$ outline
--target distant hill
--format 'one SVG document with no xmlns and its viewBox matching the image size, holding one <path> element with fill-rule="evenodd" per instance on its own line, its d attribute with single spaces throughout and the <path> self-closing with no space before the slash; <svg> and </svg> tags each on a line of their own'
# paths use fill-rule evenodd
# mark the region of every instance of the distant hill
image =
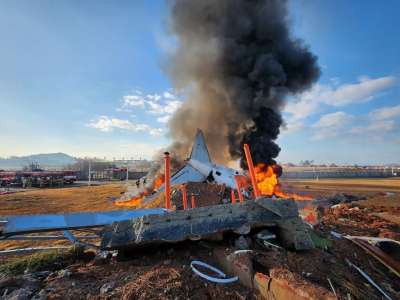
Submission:
<svg viewBox="0 0 400 300">
<path fill-rule="evenodd" d="M 30 165 L 31 163 L 35 163 L 39 164 L 41 168 L 58 168 L 67 165 L 75 163 L 76 159 L 73 157 L 64 153 L 51 153 L 47 154 L 38 154 L 26 156 L 21 156 L 19 157 L 15 156 L 7 158 L 0 158 L 0 169 L 21 169 L 26 166 Z"/>
</svg>

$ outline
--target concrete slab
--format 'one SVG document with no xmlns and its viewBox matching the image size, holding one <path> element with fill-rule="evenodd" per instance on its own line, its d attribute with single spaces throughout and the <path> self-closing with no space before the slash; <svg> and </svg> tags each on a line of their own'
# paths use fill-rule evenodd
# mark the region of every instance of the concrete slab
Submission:
<svg viewBox="0 0 400 300">
<path fill-rule="evenodd" d="M 105 227 L 101 244 L 101 248 L 109 250 L 130 247 L 137 247 L 168 242 L 179 242 L 187 239 L 200 238 L 216 233 L 227 232 L 237 232 L 244 228 L 254 229 L 268 227 L 281 226 L 280 235 L 286 246 L 292 248 L 300 250 L 311 249 L 313 245 L 306 228 L 298 214 L 297 207 L 293 200 L 279 200 L 268 198 L 260 198 L 260 199 L 237 204 L 227 204 L 170 212 L 163 215 L 151 215 L 128 221 L 117 222 Z"/>
</svg>

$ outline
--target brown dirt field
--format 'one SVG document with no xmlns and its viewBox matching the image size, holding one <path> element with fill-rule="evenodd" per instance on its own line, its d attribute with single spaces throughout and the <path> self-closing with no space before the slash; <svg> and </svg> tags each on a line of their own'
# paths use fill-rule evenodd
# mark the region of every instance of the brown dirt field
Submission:
<svg viewBox="0 0 400 300">
<path fill-rule="evenodd" d="M 33 214 L 61 213 L 68 212 L 78 212 L 97 211 L 112 210 L 129 209 L 115 206 L 112 202 L 111 198 L 119 198 L 126 189 L 126 185 L 119 183 L 87 187 L 87 186 L 56 189 L 37 189 L 0 196 L 0 216 L 14 215 Z M 28 247 L 57 246 L 67 246 L 71 244 L 68 240 L 45 241 L 11 241 L 0 241 L 0 250 L 21 248 Z M 60 234 L 59 232 L 42 233 L 44 234 L 53 235 Z M 81 233 L 73 231 L 78 237 Z M 93 243 L 93 240 L 88 241 Z"/>
<path fill-rule="evenodd" d="M 359 205 L 367 207 L 368 206 L 382 207 L 389 208 L 396 208 L 400 207 L 400 196 L 399 194 L 395 194 L 390 196 L 383 195 L 379 193 L 372 196 L 365 200 L 358 201 Z"/>
<path fill-rule="evenodd" d="M 381 212 L 383 213 L 378 213 L 375 215 L 387 221 L 389 221 L 396 224 L 400 226 L 400 213 L 399 215 L 395 215 L 385 212 Z"/>
<path fill-rule="evenodd" d="M 63 188 L 59 189 L 38 189 L 4 195 L 0 195 L 0 216 L 14 215 L 31 214 L 74 212 L 98 211 L 107 210 L 117 210 L 121 209 L 112 203 L 111 199 L 116 197 L 119 198 L 126 189 L 124 184 L 119 183 L 95 186 Z"/>
<path fill-rule="evenodd" d="M 319 235 L 331 241 L 332 247 L 326 251 L 318 248 L 310 251 L 299 252 L 285 251 L 276 253 L 259 249 L 256 253 L 257 271 L 267 274 L 277 267 L 286 269 L 305 281 L 315 284 L 329 290 L 330 286 L 326 278 L 330 278 L 342 297 L 349 291 L 359 299 L 380 299 L 380 295 L 370 286 L 365 286 L 365 281 L 358 273 L 347 266 L 344 259 L 348 258 L 365 271 L 384 287 L 393 296 L 399 296 L 400 281 L 382 265 L 364 251 L 346 240 L 335 240 L 329 235 L 330 230 L 348 234 L 366 235 L 388 237 L 400 240 L 400 228 L 392 216 L 400 216 L 400 180 L 376 179 L 341 179 L 339 180 L 301 181 L 283 182 L 284 190 L 320 196 L 343 193 L 368 195 L 368 199 L 348 204 L 332 209 L 328 209 L 316 229 Z M 191 260 L 199 258 L 214 265 L 218 265 L 209 252 L 212 247 L 201 248 L 199 243 L 189 243 L 184 245 L 166 246 L 176 248 L 173 252 L 159 248 L 156 253 L 134 254 L 138 257 L 126 262 L 119 262 L 112 260 L 102 265 L 97 265 L 94 261 L 87 264 L 77 264 L 67 267 L 73 274 L 68 278 L 49 277 L 43 283 L 53 289 L 51 299 L 63 299 L 67 293 L 74 299 L 88 298 L 93 299 L 155 299 L 172 298 L 183 299 L 191 297 L 201 299 L 251 299 L 251 291 L 244 289 L 241 285 L 217 286 L 201 280 L 187 267 Z M 122 184 L 111 184 L 102 186 L 61 189 L 38 190 L 0 196 L 0 215 L 11 214 L 70 212 L 120 209 L 112 204 L 109 197 L 119 197 L 126 187 Z M 43 245 L 42 243 L 3 241 L 0 245 L 0 249 Z M 116 286 L 111 294 L 99 296 L 99 289 L 105 282 L 116 282 Z M 162 196 L 154 204 L 163 206 Z M 67 244 L 64 240 L 55 244 Z M 385 194 L 391 192 L 396 194 Z"/>
<path fill-rule="evenodd" d="M 120 183 L 86 187 L 77 187 L 57 189 L 38 189 L 4 195 L 0 195 L 0 216 L 26 214 L 77 212 L 109 210 L 117 210 L 125 208 L 115 206 L 110 199 L 115 198 L 119 198 L 126 189 L 125 185 Z M 281 183 L 285 191 L 289 192 L 293 191 L 314 196 L 319 196 L 344 192 L 352 194 L 363 193 L 372 195 L 381 192 L 389 192 L 400 193 L 400 178 L 392 179 L 322 179 L 318 181 L 312 180 L 286 180 Z M 398 206 L 397 196 L 385 198 L 383 195 L 369 200 L 368 204 Z"/>
<path fill-rule="evenodd" d="M 348 193 L 352 194 L 363 193 L 391 192 L 400 193 L 400 178 L 367 178 L 363 179 L 357 178 L 356 179 L 351 178 L 347 179 L 330 179 L 308 180 L 286 180 L 282 181 L 283 190 L 307 193 L 313 196 L 337 193 Z"/>
<path fill-rule="evenodd" d="M 110 210 L 129 209 L 134 209 L 127 207 L 118 207 L 113 204 L 111 198 L 119 198 L 126 189 L 126 185 L 119 183 L 114 183 L 105 185 L 86 187 L 76 187 L 57 189 L 37 189 L 0 196 L 0 216 L 26 214 L 76 212 Z M 400 206 L 400 178 L 393 179 L 322 179 L 318 181 L 312 180 L 287 180 L 281 183 L 285 192 L 296 192 L 307 195 L 318 196 L 330 195 L 340 192 L 345 192 L 351 194 L 365 194 L 369 196 L 368 200 L 358 201 L 359 205 L 363 207 L 373 207 L 375 211 L 379 212 L 381 218 L 397 223 L 400 217 L 398 213 Z M 0 241 L 0 250 L 17 248 L 31 246 L 68 245 L 68 242 L 64 240 L 58 241 Z M 140 205 L 145 208 L 150 208 L 164 205 L 164 197 L 160 196 L 157 200 L 144 204 Z M 397 193 L 389 198 L 382 193 L 387 191 Z"/>
</svg>

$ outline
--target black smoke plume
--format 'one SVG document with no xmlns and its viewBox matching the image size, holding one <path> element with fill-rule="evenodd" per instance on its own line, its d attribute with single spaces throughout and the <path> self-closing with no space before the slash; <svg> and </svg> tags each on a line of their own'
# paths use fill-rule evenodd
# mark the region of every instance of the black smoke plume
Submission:
<svg viewBox="0 0 400 300">
<path fill-rule="evenodd" d="M 246 168 L 242 145 L 247 142 L 250 146 L 254 162 L 273 163 L 281 150 L 275 142 L 279 134 L 282 123 L 281 111 L 287 97 L 303 91 L 318 79 L 320 73 L 316 56 L 311 53 L 301 40 L 293 38 L 289 33 L 286 1 L 278 0 L 175 0 L 169 2 L 171 12 L 170 30 L 176 37 L 177 49 L 168 59 L 167 70 L 171 77 L 176 89 L 186 91 L 187 98 L 183 105 L 173 116 L 169 123 L 170 131 L 173 142 L 169 150 L 181 159 L 186 158 L 197 128 L 201 128 L 204 132 L 213 158 L 218 162 L 225 162 L 241 158 L 241 167 Z"/>
</svg>

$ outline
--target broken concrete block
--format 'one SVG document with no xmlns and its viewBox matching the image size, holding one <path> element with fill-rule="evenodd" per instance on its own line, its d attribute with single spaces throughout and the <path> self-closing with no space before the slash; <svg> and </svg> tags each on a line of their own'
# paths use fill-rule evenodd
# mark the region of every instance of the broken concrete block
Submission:
<svg viewBox="0 0 400 300">
<path fill-rule="evenodd" d="M 213 234 L 227 232 L 239 232 L 243 234 L 249 233 L 251 229 L 273 227 L 278 227 L 280 234 L 277 238 L 282 238 L 289 247 L 302 250 L 313 248 L 312 242 L 304 225 L 298 214 L 296 203 L 290 200 L 276 200 L 268 198 L 261 198 L 254 201 L 248 201 L 236 204 L 224 204 L 170 212 L 160 215 L 148 215 L 127 221 L 115 222 L 103 230 L 101 248 L 106 250 L 115 249 L 131 248 L 166 242 L 177 242 L 189 239 L 199 239 Z"/>
<path fill-rule="evenodd" d="M 293 248 L 297 250 L 305 250 L 310 249 L 314 247 L 312 240 L 308 232 L 308 229 L 300 217 L 296 217 L 292 218 L 283 218 L 277 222 L 278 234 L 281 241 L 284 247 L 289 248 Z"/>
<path fill-rule="evenodd" d="M 234 253 L 226 253 L 225 248 L 218 248 L 214 250 L 214 256 L 225 272 L 233 276 L 238 276 L 239 280 L 243 285 L 253 289 L 253 281 L 254 273 L 252 261 L 252 254 L 248 252 L 240 252 L 236 254 Z"/>
<path fill-rule="evenodd" d="M 30 297 L 31 293 L 27 290 L 23 288 L 12 291 L 9 295 L 7 295 L 2 299 L 11 300 L 28 300 Z"/>
<path fill-rule="evenodd" d="M 272 279 L 272 278 L 267 275 L 260 273 L 257 272 L 254 277 L 254 287 L 257 292 L 257 299 L 264 300 L 272 300 L 274 296 L 272 292 L 270 290 L 270 283 Z"/>
<path fill-rule="evenodd" d="M 241 236 L 235 240 L 235 249 L 242 250 L 250 249 L 250 244 L 248 240 L 243 236 Z"/>
<path fill-rule="evenodd" d="M 290 200 L 281 199 L 265 198 L 260 198 L 256 200 L 255 200 L 259 205 L 263 207 L 281 217 L 294 217 L 298 216 L 298 208 L 294 201 Z"/>
<path fill-rule="evenodd" d="M 101 286 L 100 291 L 100 295 L 104 295 L 112 291 L 113 290 L 115 286 L 115 282 L 108 282 L 110 283 L 106 283 Z"/>
<path fill-rule="evenodd" d="M 268 300 L 285 300 L 289 299 L 310 300 L 332 300 L 337 299 L 333 293 L 325 289 L 305 281 L 301 281 L 290 272 L 286 270 L 272 270 L 269 275 L 257 272 L 254 277 L 254 287 L 258 294 L 257 299 Z"/>
</svg>

